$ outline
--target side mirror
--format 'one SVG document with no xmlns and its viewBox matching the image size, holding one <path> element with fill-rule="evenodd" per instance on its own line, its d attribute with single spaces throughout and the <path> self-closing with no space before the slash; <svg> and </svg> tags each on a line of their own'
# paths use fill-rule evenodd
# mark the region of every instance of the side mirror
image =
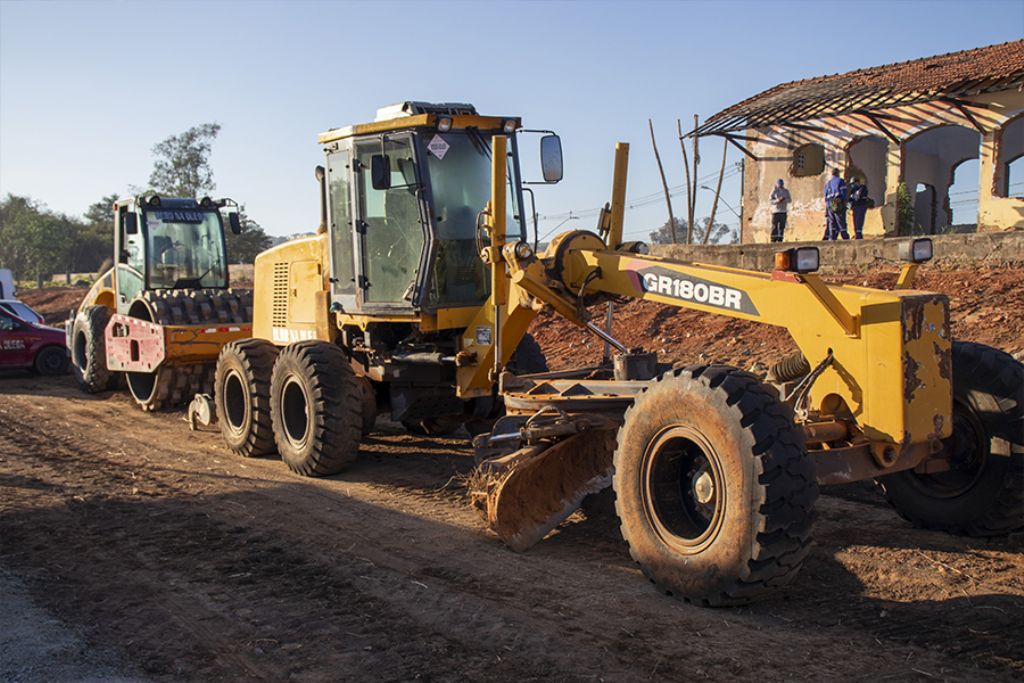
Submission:
<svg viewBox="0 0 1024 683">
<path fill-rule="evenodd" d="M 133 235 L 138 233 L 137 217 L 135 213 L 127 210 L 123 216 L 125 234 Z"/>
<path fill-rule="evenodd" d="M 550 183 L 557 183 L 563 178 L 563 167 L 562 152 L 560 138 L 554 134 L 550 134 L 542 137 L 540 141 L 540 149 L 542 174 L 545 182 Z"/>
<path fill-rule="evenodd" d="M 235 235 L 241 234 L 242 230 L 242 226 L 240 220 L 240 216 L 237 211 L 233 211 L 228 214 L 228 221 L 231 232 Z"/>
<path fill-rule="evenodd" d="M 374 190 L 387 190 L 391 188 L 391 168 L 389 156 L 382 154 L 375 154 L 371 159 L 371 183 Z"/>
</svg>

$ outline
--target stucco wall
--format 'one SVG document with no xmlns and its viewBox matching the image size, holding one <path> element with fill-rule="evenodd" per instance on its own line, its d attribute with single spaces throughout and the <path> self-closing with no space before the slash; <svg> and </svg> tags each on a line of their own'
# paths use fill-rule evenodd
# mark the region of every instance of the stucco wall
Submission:
<svg viewBox="0 0 1024 683">
<path fill-rule="evenodd" d="M 879 111 L 885 131 L 860 114 L 802 123 L 825 131 L 783 129 L 748 130 L 746 148 L 760 160 L 746 159 L 744 173 L 742 243 L 769 242 L 772 209 L 768 200 L 776 179 L 783 178 L 793 197 L 786 234 L 786 241 L 821 239 L 825 224 L 824 185 L 833 167 L 837 166 L 846 178 L 860 161 L 860 170 L 869 177 L 869 188 L 876 207 L 867 211 L 864 236 L 896 235 L 896 196 L 901 179 L 905 181 L 912 200 L 917 181 L 934 186 L 937 194 L 936 229 L 944 229 L 950 222 L 946 197 L 954 166 L 963 159 L 963 146 L 968 145 L 979 157 L 978 230 L 987 231 L 1024 228 L 1024 200 L 997 196 L 1003 163 L 995 160 L 1001 127 L 1024 113 L 1024 92 L 1009 91 L 971 98 L 977 106 L 968 110 L 986 133 L 981 136 L 970 119 L 953 105 L 930 103 Z M 811 177 L 794 177 L 791 173 L 794 149 L 812 141 L 825 147 L 826 165 L 822 174 Z M 928 135 L 925 131 L 941 126 L 959 126 L 945 135 Z M 1002 142 L 1003 146 L 1021 144 L 1015 133 Z M 855 143 L 871 137 L 871 145 L 852 148 Z M 884 155 L 884 170 L 877 169 Z"/>
<path fill-rule="evenodd" d="M 985 263 L 993 265 L 1024 264 L 1024 231 L 937 235 L 932 236 L 935 257 L 933 264 L 944 265 Z M 699 262 L 768 272 L 774 268 L 774 253 L 782 247 L 776 244 L 743 244 L 737 245 L 656 245 L 652 248 L 652 254 L 688 262 Z M 829 272 L 859 269 L 880 263 L 899 262 L 898 250 L 901 243 L 906 242 L 908 238 L 881 238 L 872 240 L 828 242 L 809 242 L 805 244 L 819 247 L 822 272 Z M 785 249 L 802 244 L 786 244 Z"/>
</svg>

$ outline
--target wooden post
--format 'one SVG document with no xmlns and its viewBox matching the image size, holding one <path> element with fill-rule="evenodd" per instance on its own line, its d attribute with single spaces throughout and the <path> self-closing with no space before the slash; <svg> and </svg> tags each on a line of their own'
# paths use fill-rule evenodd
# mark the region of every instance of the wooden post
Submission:
<svg viewBox="0 0 1024 683">
<path fill-rule="evenodd" d="M 670 232 L 673 243 L 677 243 L 676 226 L 670 196 L 669 189 L 654 134 L 652 120 L 648 119 L 652 144 L 663 186 L 669 219 Z"/>
<path fill-rule="evenodd" d="M 694 202 L 693 194 L 691 190 L 691 184 L 690 167 L 684 139 L 682 132 L 680 119 L 677 118 L 677 129 L 684 166 L 686 182 L 687 204 L 687 216 L 688 226 L 692 226 L 694 218 Z"/>
<path fill-rule="evenodd" d="M 694 207 L 694 216 L 688 228 L 687 243 L 692 244 L 693 231 L 694 227 L 693 222 L 696 218 L 695 213 L 698 185 L 698 170 L 700 158 L 699 153 L 699 138 L 696 134 L 699 127 L 699 116 L 694 113 L 693 157 L 694 155 L 693 165 L 692 184 L 693 188 L 692 191 Z"/>
<path fill-rule="evenodd" d="M 723 139 L 723 149 L 722 160 L 709 220 L 708 227 L 703 238 L 703 244 L 707 244 L 714 225 L 714 221 L 721 190 L 726 163 L 727 152 L 729 143 L 727 139 Z"/>
</svg>

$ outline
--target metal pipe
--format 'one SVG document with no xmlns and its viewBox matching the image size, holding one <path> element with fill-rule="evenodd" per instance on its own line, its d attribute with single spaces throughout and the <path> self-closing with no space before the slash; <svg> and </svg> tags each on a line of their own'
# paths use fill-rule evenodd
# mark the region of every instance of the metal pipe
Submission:
<svg viewBox="0 0 1024 683">
<path fill-rule="evenodd" d="M 605 342 L 615 347 L 619 352 L 624 353 L 628 352 L 628 348 L 592 322 L 587 322 L 585 327 Z"/>
<path fill-rule="evenodd" d="M 806 441 L 810 443 L 821 443 L 842 440 L 849 438 L 849 430 L 846 423 L 837 421 L 823 421 L 819 422 L 804 423 L 803 427 L 806 437 Z"/>
</svg>

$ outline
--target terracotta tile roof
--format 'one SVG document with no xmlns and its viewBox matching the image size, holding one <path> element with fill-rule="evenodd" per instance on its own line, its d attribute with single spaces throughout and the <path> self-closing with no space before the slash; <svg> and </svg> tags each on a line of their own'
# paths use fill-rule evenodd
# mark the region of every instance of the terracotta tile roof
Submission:
<svg viewBox="0 0 1024 683">
<path fill-rule="evenodd" d="M 996 45 L 780 84 L 730 107 L 709 118 L 698 130 L 698 134 L 736 131 L 748 128 L 827 117 L 857 111 L 864 111 L 943 98 L 955 98 L 1018 87 L 1024 82 L 1024 39 Z"/>
</svg>

